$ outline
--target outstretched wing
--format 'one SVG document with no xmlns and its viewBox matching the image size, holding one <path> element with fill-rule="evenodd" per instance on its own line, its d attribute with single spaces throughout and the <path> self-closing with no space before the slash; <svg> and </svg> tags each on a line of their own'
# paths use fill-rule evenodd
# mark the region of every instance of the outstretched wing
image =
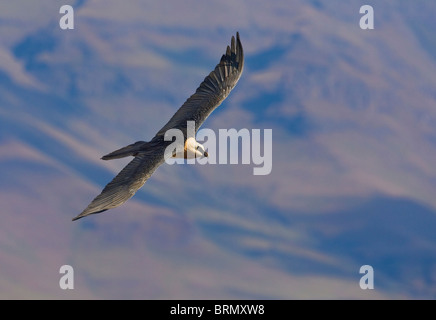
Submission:
<svg viewBox="0 0 436 320">
<path fill-rule="evenodd" d="M 120 172 L 111 182 L 106 185 L 101 194 L 96 197 L 83 212 L 74 218 L 73 221 L 91 214 L 99 213 L 119 206 L 125 202 L 135 194 L 137 190 L 143 186 L 153 173 L 164 161 L 165 144 L 158 144 L 154 147 L 152 147 L 142 152 L 129 163 Z"/>
<path fill-rule="evenodd" d="M 231 40 L 231 47 L 227 46 L 226 52 L 222 57 L 219 63 L 215 68 L 204 80 L 196 91 L 179 109 L 162 129 L 155 136 L 164 135 L 167 130 L 174 128 L 180 129 L 185 132 L 187 125 L 187 121 L 195 121 L 195 133 L 212 111 L 218 107 L 236 85 L 243 71 L 244 57 L 242 46 L 238 32 L 235 39 L 234 35 Z"/>
</svg>

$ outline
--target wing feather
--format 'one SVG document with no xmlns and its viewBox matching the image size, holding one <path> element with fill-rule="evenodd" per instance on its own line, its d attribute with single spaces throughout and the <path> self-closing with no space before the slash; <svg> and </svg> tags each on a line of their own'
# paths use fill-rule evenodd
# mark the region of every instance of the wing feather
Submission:
<svg viewBox="0 0 436 320">
<path fill-rule="evenodd" d="M 79 219 L 88 215 L 102 212 L 112 208 L 118 207 L 129 199 L 135 194 L 137 190 L 143 186 L 153 173 L 164 161 L 164 153 L 166 145 L 163 144 L 154 148 L 150 148 L 142 152 L 123 168 L 120 172 L 111 182 L 106 185 L 101 194 L 96 197 L 83 212 L 74 218 L 73 221 Z"/>
<path fill-rule="evenodd" d="M 163 136 L 168 129 L 174 128 L 178 128 L 186 133 L 187 121 L 195 121 L 195 132 L 199 128 L 212 111 L 217 108 L 228 95 L 237 83 L 242 73 L 244 64 L 244 57 L 242 45 L 239 36 L 237 32 L 236 39 L 232 36 L 231 45 L 226 47 L 226 52 L 221 58 L 220 62 L 211 73 L 207 76 L 194 93 L 179 109 L 168 122 L 156 135 L 144 150 L 140 150 L 133 160 L 123 168 L 120 172 L 89 205 L 84 211 L 72 220 L 76 220 L 91 214 L 99 213 L 119 206 L 132 197 L 140 187 L 142 187 L 154 172 L 165 160 L 165 149 L 170 142 L 165 142 Z"/>
<path fill-rule="evenodd" d="M 226 52 L 222 57 L 219 63 L 215 68 L 204 80 L 197 89 L 195 93 L 183 104 L 168 122 L 155 136 L 160 136 L 164 135 L 166 131 L 173 128 L 177 128 L 185 132 L 186 131 L 187 121 L 195 121 L 195 130 L 196 132 L 213 110 L 218 107 L 236 85 L 242 73 L 244 64 L 244 56 L 242 46 L 238 32 L 235 39 L 234 35 L 231 40 L 231 45 L 227 47 Z"/>
</svg>

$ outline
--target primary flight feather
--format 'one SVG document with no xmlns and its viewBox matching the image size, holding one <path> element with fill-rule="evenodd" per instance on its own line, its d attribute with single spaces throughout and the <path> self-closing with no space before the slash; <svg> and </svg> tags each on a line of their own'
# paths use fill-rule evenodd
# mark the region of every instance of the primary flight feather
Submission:
<svg viewBox="0 0 436 320">
<path fill-rule="evenodd" d="M 85 210 L 73 219 L 73 221 L 91 214 L 96 214 L 121 205 L 134 195 L 138 189 L 142 187 L 158 167 L 165 162 L 165 150 L 173 142 L 164 140 L 165 133 L 170 129 L 179 129 L 184 133 L 185 141 L 185 147 L 184 158 L 189 150 L 198 156 L 209 156 L 202 145 L 195 141 L 195 137 L 188 137 L 187 126 L 188 121 L 195 121 L 195 133 L 213 110 L 217 108 L 235 86 L 242 74 L 244 62 L 243 49 L 238 32 L 231 40 L 231 45 L 227 47 L 226 53 L 222 57 L 219 63 L 211 73 L 205 78 L 196 91 L 178 110 L 161 130 L 160 129 L 150 142 L 139 141 L 108 154 L 102 157 L 103 161 L 131 156 L 135 156 L 133 160 L 122 169 L 119 173 L 88 206 Z M 172 156 L 180 156 L 175 154 Z"/>
</svg>

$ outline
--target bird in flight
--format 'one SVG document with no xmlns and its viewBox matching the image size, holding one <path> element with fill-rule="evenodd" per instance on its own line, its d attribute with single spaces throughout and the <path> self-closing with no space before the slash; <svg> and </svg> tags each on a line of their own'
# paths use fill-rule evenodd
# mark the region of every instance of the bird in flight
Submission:
<svg viewBox="0 0 436 320">
<path fill-rule="evenodd" d="M 163 128 L 158 131 L 151 141 L 139 141 L 112 152 L 102 157 L 103 160 L 111 160 L 131 156 L 135 158 L 124 167 L 112 181 L 108 183 L 100 194 L 90 203 L 86 209 L 72 220 L 77 220 L 91 214 L 96 214 L 119 206 L 132 197 L 145 183 L 168 156 L 166 149 L 172 142 L 165 139 L 165 133 L 171 129 L 177 129 L 184 133 L 184 144 L 182 152 L 171 152 L 170 157 L 181 157 L 185 158 L 192 157 L 207 157 L 208 155 L 203 146 L 195 140 L 195 135 L 199 128 L 210 114 L 221 104 L 238 82 L 243 70 L 244 60 L 243 49 L 238 32 L 236 38 L 232 37 L 230 45 L 213 71 L 207 76 L 196 90 L 177 111 Z M 195 124 L 194 136 L 188 136 L 191 130 L 187 130 L 188 124 L 192 120 Z"/>
</svg>

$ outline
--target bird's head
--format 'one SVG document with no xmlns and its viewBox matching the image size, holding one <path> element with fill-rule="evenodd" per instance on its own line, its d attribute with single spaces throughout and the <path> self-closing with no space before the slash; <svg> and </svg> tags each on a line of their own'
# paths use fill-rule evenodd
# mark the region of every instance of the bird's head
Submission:
<svg viewBox="0 0 436 320">
<path fill-rule="evenodd" d="M 196 156 L 208 157 L 208 153 L 209 152 L 205 151 L 205 147 L 201 144 L 197 142 L 196 145 Z"/>
<path fill-rule="evenodd" d="M 208 157 L 208 153 L 203 145 L 199 143 L 193 138 L 188 138 L 186 142 L 186 154 L 185 158 Z"/>
</svg>

